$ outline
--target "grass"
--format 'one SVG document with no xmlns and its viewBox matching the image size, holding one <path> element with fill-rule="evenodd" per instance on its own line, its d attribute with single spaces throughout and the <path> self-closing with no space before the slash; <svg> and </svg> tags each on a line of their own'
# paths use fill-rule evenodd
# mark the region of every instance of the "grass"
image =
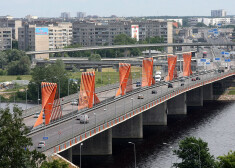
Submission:
<svg viewBox="0 0 235 168">
<path fill-rule="evenodd" d="M 23 80 L 31 80 L 32 76 L 31 78 L 31 75 L 17 75 L 19 76 L 15 75 L 9 75 L 5 76 L 0 76 L 0 82 L 3 82 L 15 80 L 18 78 L 16 77 L 19 77 Z"/>
</svg>

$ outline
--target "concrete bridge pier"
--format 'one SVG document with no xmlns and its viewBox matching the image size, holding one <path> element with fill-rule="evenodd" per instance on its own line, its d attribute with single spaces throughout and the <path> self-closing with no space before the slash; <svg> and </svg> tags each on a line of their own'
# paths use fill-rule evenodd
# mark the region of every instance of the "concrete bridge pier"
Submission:
<svg viewBox="0 0 235 168">
<path fill-rule="evenodd" d="M 95 137 L 90 138 L 83 142 L 82 151 L 82 155 L 111 155 L 112 153 L 112 129 L 109 129 L 101 133 L 94 136 Z M 79 144 L 75 146 L 73 148 L 73 155 L 80 155 L 80 144 Z"/>
<path fill-rule="evenodd" d="M 147 111 L 146 110 L 143 114 L 143 125 L 167 125 L 167 103 L 165 102 L 158 105 L 157 106 L 152 108 Z"/>
<path fill-rule="evenodd" d="M 171 115 L 179 115 L 183 114 L 183 115 L 187 114 L 187 108 L 186 99 L 187 101 L 186 97 L 186 93 L 182 93 L 184 94 L 181 94 L 167 101 L 168 114 Z"/>
<path fill-rule="evenodd" d="M 188 91 L 186 96 L 187 98 L 187 106 L 203 106 L 203 87 L 201 87 Z"/>
<path fill-rule="evenodd" d="M 203 88 L 203 99 L 204 101 L 208 101 L 213 100 L 213 96 L 214 98 L 213 93 L 213 84 L 206 84 L 208 85 L 204 85 Z"/>
<path fill-rule="evenodd" d="M 142 114 L 140 114 L 136 116 L 116 126 L 112 128 L 113 134 L 112 133 L 113 138 L 143 138 L 143 119 Z"/>
</svg>

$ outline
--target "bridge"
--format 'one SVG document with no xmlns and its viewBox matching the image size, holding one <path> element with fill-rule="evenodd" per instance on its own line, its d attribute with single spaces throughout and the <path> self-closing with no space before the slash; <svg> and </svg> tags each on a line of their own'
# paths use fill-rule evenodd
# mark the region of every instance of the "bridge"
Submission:
<svg viewBox="0 0 235 168">
<path fill-rule="evenodd" d="M 139 48 L 158 47 L 182 47 L 187 46 L 191 47 L 208 46 L 232 46 L 230 47 L 235 46 L 235 43 L 231 43 L 233 42 L 229 43 L 191 43 L 166 43 L 148 44 L 141 44 L 125 45 L 121 45 L 103 46 L 93 46 L 89 47 L 73 48 L 60 49 L 41 51 L 29 51 L 25 53 L 28 55 L 40 54 L 59 53 L 69 52 L 84 51 L 100 50 L 111 49 L 120 49 L 135 48 Z"/>
<path fill-rule="evenodd" d="M 218 70 L 212 70 L 196 73 L 186 78 L 183 86 L 180 84 L 182 83 L 180 79 L 176 79 L 171 82 L 174 88 L 168 88 L 168 83 L 164 82 L 160 82 L 149 87 L 137 88 L 123 96 L 104 101 L 104 102 L 89 109 L 85 109 L 81 111 L 71 110 L 69 114 L 61 119 L 45 127 L 41 127 L 33 130 L 27 135 L 33 139 L 32 149 L 37 147 L 38 141 L 42 140 L 43 137 L 47 136 L 46 145 L 42 150 L 46 155 L 51 155 L 55 153 L 67 152 L 68 159 L 72 160 L 72 155 L 79 155 L 79 144 L 84 141 L 83 154 L 86 155 L 101 155 L 112 154 L 112 138 L 143 138 L 143 125 L 167 125 L 167 115 L 187 114 L 187 106 L 203 106 L 203 100 L 213 100 L 213 84 L 225 85 L 222 81 L 235 75 L 235 70 L 229 70 L 223 73 L 218 73 Z M 81 124 L 76 118 L 77 116 L 82 114 L 88 114 L 90 118 L 87 124 Z M 143 99 L 138 99 L 139 94 L 143 94 Z M 156 90 L 158 94 L 152 94 L 152 90 Z M 191 81 L 197 77 L 201 80 Z"/>
</svg>

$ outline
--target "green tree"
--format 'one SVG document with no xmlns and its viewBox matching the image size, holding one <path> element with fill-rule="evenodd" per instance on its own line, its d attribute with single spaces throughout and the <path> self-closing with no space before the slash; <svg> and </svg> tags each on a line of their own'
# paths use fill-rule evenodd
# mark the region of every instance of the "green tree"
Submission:
<svg viewBox="0 0 235 168">
<path fill-rule="evenodd" d="M 43 162 L 40 168 L 69 168 L 69 164 L 64 161 L 60 159 L 61 160 L 54 160 L 51 162 Z"/>
<path fill-rule="evenodd" d="M 15 49 L 11 49 L 13 50 L 7 50 L 6 52 L 8 60 L 8 62 L 16 61 L 20 60 L 23 56 L 27 56 L 24 51 L 19 50 Z"/>
<path fill-rule="evenodd" d="M 0 163 L 0 167 L 9 168 L 24 168 L 39 167 L 39 166 L 45 159 L 45 155 L 39 152 L 34 149 L 33 151 L 28 149 L 32 146 L 32 142 L 31 138 L 25 136 L 29 133 L 29 129 L 25 126 L 24 122 L 23 124 L 22 111 L 18 109 L 20 108 L 14 107 L 14 111 L 12 115 L 12 112 L 11 114 L 9 108 L 4 109 L 0 109 Z"/>
<path fill-rule="evenodd" d="M 90 61 L 101 61 L 101 56 L 98 54 L 93 54 L 87 59 Z"/>
<path fill-rule="evenodd" d="M 12 40 L 12 49 L 18 49 L 18 41 L 16 40 Z"/>
<path fill-rule="evenodd" d="M 8 60 L 7 55 L 5 52 L 0 51 L 0 67 L 1 69 L 5 69 L 6 65 L 8 64 Z"/>
<path fill-rule="evenodd" d="M 199 23 L 198 24 L 197 22 L 196 27 L 206 27 L 208 26 L 201 22 Z"/>
<path fill-rule="evenodd" d="M 21 57 L 19 61 L 13 61 L 9 63 L 7 71 L 8 71 L 8 75 L 24 75 L 29 74 L 30 70 L 30 66 L 31 64 L 30 60 L 28 56 L 24 56 L 22 57 Z"/>
<path fill-rule="evenodd" d="M 183 161 L 180 163 L 174 163 L 173 166 L 179 168 L 198 168 L 201 164 L 201 168 L 212 168 L 216 166 L 216 164 L 213 154 L 212 156 L 209 152 L 208 144 L 201 139 L 197 139 L 194 137 L 188 137 L 183 140 L 179 142 L 179 149 L 173 151 L 174 155 L 176 155 Z"/>
<path fill-rule="evenodd" d="M 223 156 L 219 156 L 218 159 L 219 160 L 218 163 L 218 168 L 234 168 L 235 166 L 235 151 L 232 152 L 231 150 L 229 153 L 228 151 L 228 154 Z"/>
</svg>

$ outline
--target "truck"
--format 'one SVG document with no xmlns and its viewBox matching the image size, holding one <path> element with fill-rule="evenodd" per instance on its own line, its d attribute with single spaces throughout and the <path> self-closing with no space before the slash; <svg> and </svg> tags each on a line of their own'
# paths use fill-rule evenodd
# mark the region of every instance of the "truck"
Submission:
<svg viewBox="0 0 235 168">
<path fill-rule="evenodd" d="M 157 82 L 161 81 L 161 71 L 156 71 L 155 76 L 154 75 L 155 82 Z"/>
</svg>

